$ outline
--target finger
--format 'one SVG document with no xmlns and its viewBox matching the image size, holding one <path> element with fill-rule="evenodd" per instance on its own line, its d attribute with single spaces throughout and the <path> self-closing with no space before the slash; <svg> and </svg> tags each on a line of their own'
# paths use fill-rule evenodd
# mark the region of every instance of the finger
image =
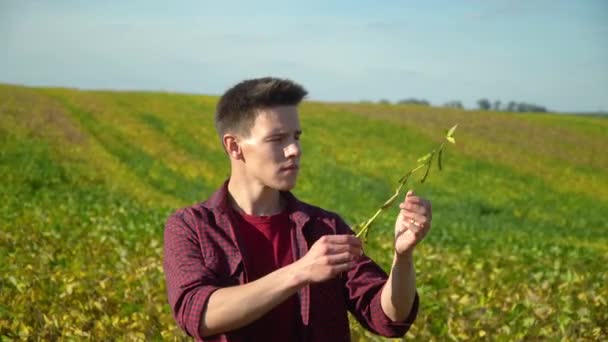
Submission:
<svg viewBox="0 0 608 342">
<path fill-rule="evenodd" d="M 429 218 L 430 220 L 432 217 L 432 206 L 430 201 L 426 200 L 425 201 L 424 205 L 426 209 L 427 215 Z"/>
<path fill-rule="evenodd" d="M 413 232 L 417 238 L 422 239 L 426 236 L 429 231 L 429 228 L 427 227 L 421 227 L 417 230 L 413 231 Z"/>
<path fill-rule="evenodd" d="M 350 245 L 346 244 L 328 244 L 324 246 L 323 245 L 324 249 L 322 252 L 326 252 L 323 254 L 337 254 L 349 251 L 350 249 Z"/>
<path fill-rule="evenodd" d="M 421 204 L 423 201 L 423 199 L 417 196 L 412 195 L 410 196 L 406 196 L 405 201 L 404 199 L 403 203 L 410 203 Z"/>
<path fill-rule="evenodd" d="M 356 263 L 354 262 L 349 262 L 337 265 L 336 265 L 332 267 L 332 272 L 334 275 L 337 274 L 353 269 L 356 265 Z"/>
<path fill-rule="evenodd" d="M 430 219 L 427 214 L 422 214 L 417 212 L 411 211 L 402 210 L 400 213 L 404 219 L 409 220 L 409 219 L 413 219 L 417 221 L 429 221 Z"/>
<path fill-rule="evenodd" d="M 399 207 L 403 209 L 404 208 L 411 208 L 417 206 L 422 206 L 422 203 L 418 201 L 404 201 L 399 204 Z"/>
<path fill-rule="evenodd" d="M 424 232 L 424 228 L 411 224 L 404 224 L 400 230 L 396 233 L 395 240 L 399 239 L 401 236 L 407 233 L 413 234 L 416 238 L 423 236 Z"/>
<path fill-rule="evenodd" d="M 425 215 L 417 213 L 407 211 L 403 211 L 401 212 L 403 217 L 406 222 L 411 222 L 409 221 L 413 220 L 417 223 L 422 224 L 424 224 L 431 220 Z"/>
<path fill-rule="evenodd" d="M 406 202 L 407 203 L 402 203 L 399 205 L 400 209 L 406 211 L 410 211 L 422 214 L 424 214 L 428 211 L 426 207 L 425 206 L 421 204 L 417 204 Z"/>
<path fill-rule="evenodd" d="M 423 216 L 419 216 L 415 218 L 410 217 L 409 219 L 404 217 L 403 221 L 399 224 L 398 229 L 399 233 L 402 230 L 411 230 L 414 232 L 418 232 L 422 230 L 429 229 L 430 227 L 430 220 Z"/>
<path fill-rule="evenodd" d="M 328 264 L 332 265 L 336 265 L 350 262 L 355 260 L 358 258 L 358 254 L 354 254 L 349 251 L 343 253 L 331 255 L 327 256 L 327 260 Z"/>
<path fill-rule="evenodd" d="M 424 225 L 419 223 L 415 221 L 414 221 L 409 224 L 409 230 L 411 231 L 418 236 L 418 235 L 425 230 Z"/>
<path fill-rule="evenodd" d="M 360 246 L 362 245 L 361 240 L 353 235 L 345 234 L 341 234 L 339 235 L 326 235 L 320 238 L 320 240 L 326 243 L 335 244 L 346 244 L 356 246 Z"/>
<path fill-rule="evenodd" d="M 410 202 L 410 201 L 414 202 L 418 202 L 419 201 L 419 197 L 415 195 L 414 191 L 410 189 L 406 194 L 404 199 L 402 203 Z"/>
<path fill-rule="evenodd" d="M 354 255 L 360 255 L 362 250 L 361 246 L 355 246 L 347 244 L 330 244 L 332 245 L 327 245 L 326 254 L 338 254 L 346 252 L 348 252 Z"/>
<path fill-rule="evenodd" d="M 405 229 L 414 230 L 418 230 L 424 227 L 425 223 L 423 222 L 417 221 L 414 219 L 405 219 L 400 225 L 400 230 Z"/>
</svg>

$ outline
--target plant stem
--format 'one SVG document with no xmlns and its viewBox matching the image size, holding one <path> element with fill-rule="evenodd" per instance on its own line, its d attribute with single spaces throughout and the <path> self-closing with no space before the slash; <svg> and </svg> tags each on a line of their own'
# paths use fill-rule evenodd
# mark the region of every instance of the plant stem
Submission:
<svg viewBox="0 0 608 342">
<path fill-rule="evenodd" d="M 359 231 L 356 235 L 357 238 L 361 237 L 369 228 L 373 222 L 382 211 L 392 204 L 392 203 L 399 194 L 402 188 L 407 182 L 407 180 L 411 174 L 412 174 L 425 166 L 428 163 L 424 163 L 410 171 L 407 175 L 402 178 L 402 180 L 397 188 L 395 193 L 386 201 L 382 207 L 378 209 L 374 215 L 369 219 L 367 220 L 365 224 Z"/>
<path fill-rule="evenodd" d="M 411 175 L 422 168 L 426 167 L 425 173 L 423 177 L 420 181 L 422 183 L 426 180 L 433 162 L 433 158 L 437 152 L 438 154 L 438 164 L 441 171 L 441 164 L 442 152 L 446 142 L 442 142 L 438 149 L 433 150 L 428 154 L 418 159 L 418 163 L 422 163 L 399 179 L 399 185 L 393 195 L 376 211 L 374 215 L 363 224 L 361 223 L 355 226 L 358 231 L 356 235 L 359 239 L 362 235 L 364 241 L 372 224 L 382 211 L 390 207 L 399 194 L 401 190 L 408 180 Z M 451 143 L 455 143 L 453 136 L 453 134 L 458 125 L 457 124 L 449 129 L 446 135 L 446 139 Z"/>
</svg>

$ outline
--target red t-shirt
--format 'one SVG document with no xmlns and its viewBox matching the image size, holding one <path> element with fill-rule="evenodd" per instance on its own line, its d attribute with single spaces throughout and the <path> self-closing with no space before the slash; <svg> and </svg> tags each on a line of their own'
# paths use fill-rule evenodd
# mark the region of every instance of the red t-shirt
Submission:
<svg viewBox="0 0 608 342">
<path fill-rule="evenodd" d="M 293 223 L 289 220 L 288 211 L 270 216 L 253 216 L 242 213 L 237 214 L 238 223 L 237 227 L 243 246 L 247 252 L 248 257 L 246 261 L 248 281 L 254 281 L 276 270 L 293 262 L 293 255 L 291 246 L 290 233 Z M 245 327 L 241 330 L 246 336 L 266 341 L 292 341 L 297 339 L 297 297 L 293 295 L 256 321 Z"/>
</svg>

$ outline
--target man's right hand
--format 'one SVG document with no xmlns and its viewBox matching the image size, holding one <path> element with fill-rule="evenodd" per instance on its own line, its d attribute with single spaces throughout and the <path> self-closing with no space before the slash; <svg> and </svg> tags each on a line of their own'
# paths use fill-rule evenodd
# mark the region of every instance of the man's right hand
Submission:
<svg viewBox="0 0 608 342">
<path fill-rule="evenodd" d="M 322 237 L 313 244 L 308 252 L 304 257 L 257 280 L 241 285 L 220 288 L 210 295 L 206 309 L 202 315 L 199 329 L 201 336 L 208 336 L 238 329 L 258 319 L 295 293 L 303 286 L 312 283 L 321 282 L 333 278 L 342 272 L 352 269 L 355 265 L 355 260 L 361 256 L 362 250 L 361 240 L 352 235 L 328 235 Z"/>
<path fill-rule="evenodd" d="M 330 279 L 345 271 L 352 269 L 356 265 L 355 261 L 362 255 L 362 244 L 360 240 L 352 235 L 325 235 L 318 239 L 312 246 L 305 256 L 294 263 L 305 284 L 312 283 L 322 282 Z"/>
</svg>

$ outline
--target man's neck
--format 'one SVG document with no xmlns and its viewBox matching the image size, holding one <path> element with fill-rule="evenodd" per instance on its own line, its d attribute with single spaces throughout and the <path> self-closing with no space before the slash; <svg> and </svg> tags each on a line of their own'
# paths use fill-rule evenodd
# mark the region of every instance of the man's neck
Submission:
<svg viewBox="0 0 608 342">
<path fill-rule="evenodd" d="M 237 211 L 241 211 L 249 215 L 262 216 L 272 215 L 281 212 L 285 205 L 284 200 L 278 190 L 268 188 L 257 182 L 248 181 L 233 175 L 230 179 L 228 185 L 228 191 L 231 199 L 232 205 Z"/>
</svg>

